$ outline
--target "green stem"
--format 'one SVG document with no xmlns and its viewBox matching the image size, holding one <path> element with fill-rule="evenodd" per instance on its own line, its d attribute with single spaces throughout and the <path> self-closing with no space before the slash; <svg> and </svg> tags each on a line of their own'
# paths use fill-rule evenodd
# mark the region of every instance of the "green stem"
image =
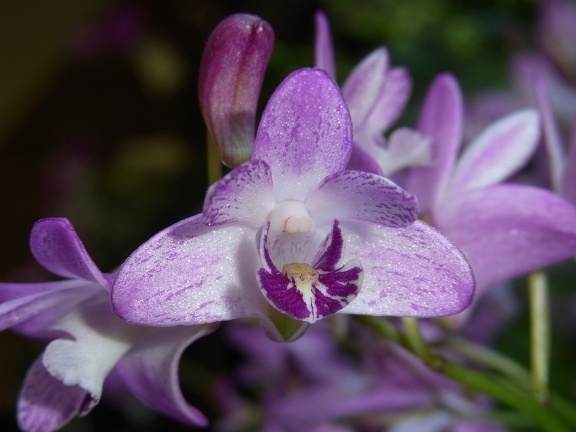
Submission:
<svg viewBox="0 0 576 432">
<path fill-rule="evenodd" d="M 208 185 L 211 185 L 216 182 L 222 178 L 222 163 L 217 149 L 215 144 L 211 140 L 208 135 L 207 142 L 207 175 Z"/>
<path fill-rule="evenodd" d="M 433 355 L 431 349 L 426 342 L 422 336 L 419 325 L 417 319 L 410 317 L 403 317 L 401 318 L 405 328 L 405 332 L 410 349 L 419 357 L 425 360 L 432 358 Z"/>
<path fill-rule="evenodd" d="M 528 280 L 530 309 L 531 331 L 531 342 L 530 346 L 531 358 L 531 366 L 532 388 L 534 396 L 538 401 L 543 402 L 547 401 L 549 396 L 548 384 L 549 376 L 550 336 L 550 323 L 548 295 L 548 286 L 545 272 L 538 271 L 529 275 Z"/>
</svg>

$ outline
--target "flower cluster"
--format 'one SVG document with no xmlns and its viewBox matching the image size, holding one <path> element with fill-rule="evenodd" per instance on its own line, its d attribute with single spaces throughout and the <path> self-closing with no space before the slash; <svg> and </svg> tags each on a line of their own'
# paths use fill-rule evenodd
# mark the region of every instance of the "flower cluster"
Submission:
<svg viewBox="0 0 576 432">
<path fill-rule="evenodd" d="M 387 51 L 380 47 L 355 67 L 341 89 L 336 81 L 333 47 L 327 18 L 318 12 L 315 66 L 293 71 L 277 86 L 257 122 L 258 99 L 274 40 L 271 26 L 256 15 L 236 14 L 221 22 L 208 41 L 200 69 L 200 104 L 210 143 L 230 172 L 209 186 L 201 213 L 167 227 L 143 243 L 113 273 L 102 273 L 88 254 L 68 219 L 43 219 L 34 224 L 29 245 L 37 262 L 63 280 L 43 283 L 0 283 L 0 326 L 30 337 L 51 340 L 26 376 L 18 404 L 18 424 L 25 431 L 51 431 L 88 412 L 99 402 L 106 379 L 120 384 L 153 409 L 186 424 L 203 428 L 209 422 L 202 412 L 187 403 L 179 387 L 178 364 L 185 347 L 228 322 L 226 335 L 246 359 L 215 390 L 223 415 L 213 422 L 219 430 L 247 430 L 254 427 L 270 431 L 333 430 L 505 430 L 487 415 L 499 394 L 479 366 L 488 356 L 492 330 L 509 318 L 509 301 L 494 287 L 576 255 L 576 207 L 569 201 L 576 165 L 572 156 L 563 165 L 564 195 L 525 183 L 508 181 L 532 159 L 543 133 L 556 127 L 544 95 L 539 109 L 523 109 L 495 120 L 461 150 L 465 127 L 463 99 L 456 79 L 448 73 L 435 77 L 422 104 L 416 127 L 391 129 L 407 105 L 412 82 L 406 68 L 391 67 Z M 556 418 L 525 394 L 525 381 L 516 408 L 533 407 L 541 427 Z M 510 393 L 502 386 L 502 401 L 511 403 Z M 246 417 L 255 405 L 258 415 Z M 244 396 L 259 393 L 257 401 Z"/>
</svg>

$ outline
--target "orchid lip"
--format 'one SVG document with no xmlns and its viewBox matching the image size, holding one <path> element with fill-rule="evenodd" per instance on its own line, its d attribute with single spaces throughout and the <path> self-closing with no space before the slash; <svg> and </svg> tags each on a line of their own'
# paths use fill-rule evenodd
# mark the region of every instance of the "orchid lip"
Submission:
<svg viewBox="0 0 576 432">
<path fill-rule="evenodd" d="M 258 271 L 258 282 L 264 295 L 277 310 L 296 319 L 306 321 L 311 323 L 328 316 L 333 315 L 353 301 L 360 289 L 363 277 L 363 270 L 359 261 L 354 259 L 343 265 L 339 265 L 343 247 L 343 237 L 337 220 L 335 220 L 331 231 L 320 246 L 312 265 L 304 262 L 291 262 L 284 264 L 281 271 L 274 263 L 271 256 L 271 249 L 286 247 L 282 241 L 276 241 L 269 246 L 270 222 L 263 234 L 260 247 L 263 266 Z"/>
</svg>

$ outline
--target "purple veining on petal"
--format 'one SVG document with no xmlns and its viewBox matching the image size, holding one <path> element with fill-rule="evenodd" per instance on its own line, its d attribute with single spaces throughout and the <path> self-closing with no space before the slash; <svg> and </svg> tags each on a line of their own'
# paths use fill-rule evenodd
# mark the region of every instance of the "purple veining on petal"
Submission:
<svg viewBox="0 0 576 432">
<path fill-rule="evenodd" d="M 313 266 L 306 263 L 285 263 L 281 272 L 276 266 L 271 259 L 268 247 L 268 236 L 269 224 L 262 236 L 260 251 L 264 261 L 264 266 L 258 270 L 258 281 L 264 295 L 275 308 L 293 318 L 306 321 L 311 323 L 334 314 L 349 304 L 356 296 L 362 283 L 363 273 L 360 263 L 356 260 L 352 260 L 340 268 L 335 268 L 341 255 L 343 243 L 338 221 L 334 221 L 333 229 L 323 242 Z"/>
<path fill-rule="evenodd" d="M 324 271 L 330 271 L 334 269 L 341 258 L 343 246 L 343 238 L 342 233 L 339 227 L 339 221 L 334 220 L 332 231 L 328 235 L 321 244 L 316 257 L 313 261 L 313 265 L 316 269 Z"/>
<path fill-rule="evenodd" d="M 204 217 L 207 225 L 220 225 L 240 221 L 254 227 L 260 227 L 264 222 L 264 218 L 272 209 L 274 205 L 274 199 L 272 193 L 272 179 L 269 165 L 261 160 L 253 160 L 239 166 L 211 187 L 207 194 L 204 205 Z"/>
<path fill-rule="evenodd" d="M 316 223 L 320 225 L 334 219 L 364 221 L 392 227 L 404 227 L 414 222 L 417 218 L 417 205 L 415 197 L 385 178 L 374 174 L 357 171 L 343 171 L 327 177 L 322 182 L 315 190 L 311 192 L 306 202 L 308 208 Z"/>
</svg>

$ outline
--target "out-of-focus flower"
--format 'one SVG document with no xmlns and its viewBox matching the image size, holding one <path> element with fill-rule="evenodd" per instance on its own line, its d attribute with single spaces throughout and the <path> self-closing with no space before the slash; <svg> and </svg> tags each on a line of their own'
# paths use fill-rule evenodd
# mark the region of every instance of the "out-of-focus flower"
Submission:
<svg viewBox="0 0 576 432">
<path fill-rule="evenodd" d="M 289 344 L 282 344 L 266 339 L 255 327 L 237 326 L 230 329 L 230 338 L 245 357 L 231 386 L 219 395 L 223 405 L 231 408 L 217 426 L 220 431 L 250 430 L 250 421 L 258 421 L 262 430 L 284 432 L 307 430 L 335 430 L 339 427 L 354 430 L 421 431 L 425 432 L 465 430 L 464 426 L 487 432 L 503 431 L 502 426 L 480 419 L 490 408 L 490 400 L 467 390 L 459 384 L 430 370 L 423 362 L 398 345 L 376 339 L 361 328 L 353 327 L 353 355 L 344 353 L 327 325 L 313 326 L 301 339 Z M 259 414 L 242 417 L 242 411 L 250 411 L 250 400 L 240 398 L 240 394 L 257 394 Z M 229 419 L 244 418 L 245 424 L 234 423 L 231 428 Z"/>
<path fill-rule="evenodd" d="M 28 371 L 18 402 L 18 422 L 24 431 L 50 431 L 58 429 L 75 417 L 87 414 L 100 399 L 104 380 L 113 369 L 130 391 L 153 408 L 187 424 L 201 426 L 208 423 L 204 415 L 185 401 L 178 383 L 178 359 L 187 345 L 215 329 L 210 325 L 164 329 L 145 328 L 127 324 L 112 313 L 109 298 L 110 284 L 115 275 L 101 273 L 89 256 L 69 221 L 62 218 L 42 219 L 34 225 L 31 236 L 31 249 L 36 260 L 48 270 L 67 280 L 43 283 L 0 283 L 0 329 L 11 329 L 26 336 L 54 339 Z"/>
<path fill-rule="evenodd" d="M 199 88 L 200 107 L 207 126 L 211 143 L 217 147 L 223 163 L 230 167 L 235 167 L 250 159 L 255 133 L 257 104 L 265 71 L 272 51 L 274 39 L 272 27 L 257 16 L 246 14 L 235 14 L 223 20 L 212 33 L 204 51 L 200 67 Z"/>
<path fill-rule="evenodd" d="M 462 133 L 462 102 L 457 82 L 449 75 L 441 75 L 434 81 L 425 100 L 418 123 L 418 130 L 431 141 L 432 159 L 429 167 L 413 167 L 408 174 L 406 188 L 417 196 L 422 214 L 462 250 L 472 266 L 477 284 L 477 297 L 487 289 L 512 278 L 568 258 L 576 252 L 576 208 L 557 195 L 540 188 L 502 182 L 522 167 L 532 155 L 539 137 L 538 116 L 534 110 L 520 111 L 502 118 L 488 127 L 458 156 Z"/>
<path fill-rule="evenodd" d="M 241 165 L 211 187 L 205 202 L 204 213 L 182 221 L 164 230 L 140 247 L 122 266 L 112 289 L 114 310 L 130 322 L 162 326 L 184 324 L 190 325 L 250 317 L 260 319 L 269 326 L 271 318 L 286 339 L 294 338 L 309 323 L 338 312 L 346 313 L 427 317 L 453 314 L 467 306 L 471 299 L 473 283 L 468 265 L 458 250 L 442 236 L 422 222 L 414 222 L 416 211 L 414 198 L 391 182 L 377 175 L 356 171 L 343 171 L 349 160 L 352 145 L 350 116 L 337 86 L 325 72 L 317 69 L 303 69 L 293 73 L 279 86 L 266 107 L 258 130 L 251 161 Z M 283 331 L 285 317 L 294 326 L 290 332 Z M 283 314 L 274 312 L 270 304 Z"/>
<path fill-rule="evenodd" d="M 402 113 L 408 100 L 412 86 L 409 73 L 404 67 L 390 67 L 388 54 L 386 48 L 378 48 L 354 68 L 342 87 L 343 96 L 350 111 L 352 120 L 354 145 L 348 167 L 387 176 L 409 166 L 425 164 L 429 161 L 429 142 L 415 130 L 407 128 L 400 128 L 394 131 L 386 142 L 383 135 Z M 315 65 L 327 71 L 335 79 L 334 56 L 328 21 L 322 12 L 316 12 L 316 24 Z"/>
</svg>

